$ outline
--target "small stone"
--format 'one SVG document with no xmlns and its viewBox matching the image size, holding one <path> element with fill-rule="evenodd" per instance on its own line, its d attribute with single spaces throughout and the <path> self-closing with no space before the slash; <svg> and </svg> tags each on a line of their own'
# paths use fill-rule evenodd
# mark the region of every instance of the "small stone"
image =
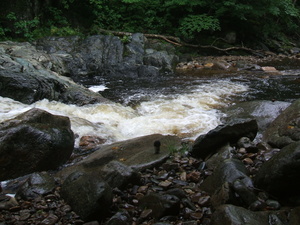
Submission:
<svg viewBox="0 0 300 225">
<path fill-rule="evenodd" d="M 184 181 L 186 181 L 187 177 L 187 173 L 186 172 L 182 172 L 180 175 L 180 179 Z"/>
<path fill-rule="evenodd" d="M 243 158 L 243 163 L 247 164 L 245 165 L 249 165 L 253 164 L 253 160 L 250 158 L 245 158 L 244 160 Z"/>
<path fill-rule="evenodd" d="M 147 209 L 143 210 L 140 216 L 140 218 L 145 219 L 151 216 L 152 212 L 152 209 Z"/>
<path fill-rule="evenodd" d="M 261 68 L 264 72 L 276 74 L 280 74 L 280 72 L 274 67 L 268 66 L 264 66 L 266 67 L 261 67 Z"/>
<path fill-rule="evenodd" d="M 272 210 L 276 210 L 280 209 L 281 206 L 279 202 L 274 200 L 267 200 L 266 203 L 269 209 L 270 207 Z"/>
<path fill-rule="evenodd" d="M 194 202 L 195 203 L 199 201 L 199 200 L 202 196 L 202 194 L 198 192 L 196 193 L 191 196 L 190 197 L 193 203 Z"/>
<path fill-rule="evenodd" d="M 201 212 L 194 212 L 196 213 L 191 213 L 190 215 L 192 219 L 200 220 L 203 216 L 203 213 Z"/>
<path fill-rule="evenodd" d="M 137 197 L 135 198 L 139 200 L 144 197 L 144 194 L 140 193 L 138 193 L 134 196 Z"/>
<path fill-rule="evenodd" d="M 166 180 L 161 182 L 160 181 L 159 186 L 164 187 L 168 187 L 173 183 L 167 180 Z"/>
<path fill-rule="evenodd" d="M 187 175 L 187 180 L 194 182 L 199 182 L 201 173 L 197 171 L 194 171 L 188 174 Z"/>
<path fill-rule="evenodd" d="M 99 225 L 99 222 L 97 221 L 93 221 L 85 223 L 82 225 Z"/>
<path fill-rule="evenodd" d="M 31 215 L 29 210 L 21 210 L 20 213 L 20 220 L 23 221 L 28 220 L 29 219 Z"/>
<path fill-rule="evenodd" d="M 204 196 L 200 198 L 199 197 L 198 204 L 201 206 L 208 206 L 210 203 L 210 196 Z"/>
<path fill-rule="evenodd" d="M 241 148 L 237 151 L 242 154 L 246 154 L 247 152 L 245 148 Z"/>
<path fill-rule="evenodd" d="M 41 225 L 51 225 L 55 224 L 58 220 L 59 219 L 56 215 L 52 214 L 51 214 L 41 222 Z"/>
<path fill-rule="evenodd" d="M 140 186 L 137 191 L 139 193 L 146 193 L 148 189 L 148 186 L 144 185 L 146 186 Z"/>
<path fill-rule="evenodd" d="M 204 63 L 204 68 L 212 68 L 214 65 L 214 63 L 206 63 L 205 65 Z"/>
</svg>

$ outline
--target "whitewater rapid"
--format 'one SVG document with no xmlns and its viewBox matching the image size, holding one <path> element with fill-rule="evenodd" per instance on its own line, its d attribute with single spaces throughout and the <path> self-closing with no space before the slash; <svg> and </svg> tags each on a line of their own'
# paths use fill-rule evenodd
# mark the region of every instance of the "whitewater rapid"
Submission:
<svg viewBox="0 0 300 225">
<path fill-rule="evenodd" d="M 219 109 L 226 106 L 231 103 L 230 99 L 235 96 L 248 90 L 247 85 L 235 83 L 227 80 L 221 80 L 195 86 L 190 93 L 166 95 L 158 94 L 152 95 L 147 101 L 143 101 L 133 107 L 120 104 L 121 103 L 101 103 L 82 106 L 70 105 L 54 101 L 42 100 L 30 105 L 23 104 L 8 98 L 0 97 L 0 122 L 10 119 L 32 108 L 39 108 L 47 111 L 53 114 L 67 116 L 71 119 L 71 127 L 77 138 L 74 146 L 78 146 L 80 137 L 87 135 L 102 137 L 108 143 L 124 140 L 155 133 L 175 135 L 184 138 L 193 140 L 201 134 L 205 133 L 219 125 L 222 114 Z M 105 91 L 105 86 L 101 88 Z"/>
</svg>

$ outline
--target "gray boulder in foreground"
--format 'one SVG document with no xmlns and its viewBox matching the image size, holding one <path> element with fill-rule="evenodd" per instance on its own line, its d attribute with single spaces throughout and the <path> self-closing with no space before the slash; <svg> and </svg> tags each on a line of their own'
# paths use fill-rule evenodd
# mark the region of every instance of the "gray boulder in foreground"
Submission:
<svg viewBox="0 0 300 225">
<path fill-rule="evenodd" d="M 297 195 L 298 197 L 298 202 L 300 199 L 299 191 L 300 187 L 300 142 L 295 142 L 281 149 L 280 152 L 275 155 L 269 160 L 262 165 L 255 177 L 254 182 L 255 186 L 264 190 L 277 197 L 287 201 L 290 196 L 292 201 L 297 201 Z"/>
<path fill-rule="evenodd" d="M 96 174 L 92 173 L 87 173 L 75 172 L 70 175 L 62 185 L 61 194 L 64 199 L 81 218 L 85 221 L 101 220 L 105 218 L 109 212 L 112 201 L 113 196 L 111 187 Z"/>
<path fill-rule="evenodd" d="M 13 119 L 4 122 L 0 124 L 0 180 L 12 179 L 30 173 L 39 171 L 56 169 L 61 165 L 67 161 L 72 153 L 74 146 L 74 135 L 70 125 L 70 121 L 68 117 L 53 115 L 45 111 L 35 108 L 20 115 Z"/>
</svg>

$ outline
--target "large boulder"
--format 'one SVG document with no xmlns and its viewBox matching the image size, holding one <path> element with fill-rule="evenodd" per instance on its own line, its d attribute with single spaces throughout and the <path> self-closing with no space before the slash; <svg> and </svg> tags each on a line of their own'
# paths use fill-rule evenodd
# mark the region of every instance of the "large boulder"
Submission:
<svg viewBox="0 0 300 225">
<path fill-rule="evenodd" d="M 81 218 L 85 221 L 99 220 L 100 221 L 104 219 L 108 215 L 112 202 L 113 196 L 111 187 L 104 181 L 98 176 L 92 172 L 88 173 L 74 172 L 65 181 L 62 186 L 61 190 L 61 194 L 64 199 Z"/>
<path fill-rule="evenodd" d="M 298 195 L 298 202 L 300 199 L 299 191 L 300 187 L 300 159 L 300 142 L 295 142 L 281 149 L 281 151 L 274 156 L 269 160 L 262 165 L 255 177 L 254 184 L 258 187 L 284 200 L 288 200 L 289 197 L 292 197 L 294 201 Z"/>
<path fill-rule="evenodd" d="M 253 192 L 253 188 L 254 186 L 251 179 L 248 175 L 248 171 L 244 165 L 240 160 L 234 159 L 226 159 L 217 166 L 212 175 L 205 179 L 200 188 L 205 191 L 212 195 L 212 206 L 216 207 L 222 204 L 227 203 L 242 205 L 247 207 L 257 200 L 257 198 Z"/>
<path fill-rule="evenodd" d="M 1 42 L 0 45 L 0 65 L 1 63 L 0 72 L 0 95 L 4 97 L 8 97 L 26 104 L 30 104 L 36 101 L 46 98 L 52 100 L 81 105 L 98 102 L 108 101 L 97 93 L 95 93 L 82 86 L 75 84 L 73 81 L 66 77 L 60 76 L 55 72 L 52 71 L 53 64 L 50 56 L 42 52 L 39 52 L 34 46 L 28 43 Z"/>
<path fill-rule="evenodd" d="M 84 172 L 97 171 L 106 181 L 110 180 L 110 184 L 119 184 L 113 187 L 118 187 L 125 183 L 125 178 L 131 178 L 135 177 L 134 171 L 138 171 L 161 164 L 168 158 L 172 151 L 181 148 L 181 139 L 175 136 L 157 134 L 153 134 L 124 141 L 117 142 L 112 144 L 99 147 L 96 151 L 75 165 L 69 166 L 58 172 L 57 176 L 61 177 L 63 180 L 68 176 L 75 171 L 80 171 Z M 159 154 L 155 154 L 154 141 L 160 141 L 160 150 Z M 110 176 L 116 176 L 114 178 Z"/>
<path fill-rule="evenodd" d="M 235 143 L 242 137 L 247 137 L 253 140 L 256 135 L 258 130 L 258 126 L 256 120 L 252 119 L 246 120 L 236 120 L 224 125 L 220 125 L 216 128 L 208 132 L 207 134 L 201 135 L 196 139 L 192 147 L 191 154 L 193 157 L 200 158 L 204 159 L 214 154 L 223 146 L 228 142 L 231 143 Z"/>
<path fill-rule="evenodd" d="M 274 147 L 281 148 L 294 142 L 300 141 L 300 113 L 299 115 L 300 109 L 300 99 L 299 99 L 294 102 L 286 109 L 272 122 L 268 128 L 263 134 L 263 139 L 272 146 Z"/>
<path fill-rule="evenodd" d="M 42 110 L 34 108 L 20 115 L 15 118 L 0 124 L 0 180 L 4 180 L 18 177 L 32 172 L 55 169 L 67 161 L 72 153 L 74 146 L 74 135 L 70 127 L 70 121 L 68 117 L 54 115 Z"/>
</svg>

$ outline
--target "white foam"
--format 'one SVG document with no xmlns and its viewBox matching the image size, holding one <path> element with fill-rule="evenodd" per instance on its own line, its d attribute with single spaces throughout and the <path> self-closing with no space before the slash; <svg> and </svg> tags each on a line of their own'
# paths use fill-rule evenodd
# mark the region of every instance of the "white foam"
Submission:
<svg viewBox="0 0 300 225">
<path fill-rule="evenodd" d="M 81 106 L 69 105 L 54 101 L 42 100 L 30 105 L 23 104 L 8 98 L 4 98 L 0 97 L 0 122 L 12 118 L 21 113 L 34 107 L 42 109 L 54 114 L 67 116 L 71 119 L 72 130 L 80 137 L 84 135 L 92 135 L 99 136 L 110 142 L 118 141 L 155 133 L 168 134 L 174 134 L 181 137 L 194 139 L 201 134 L 205 133 L 219 125 L 221 116 L 218 108 L 225 106 L 230 102 L 230 96 L 246 91 L 248 87 L 228 81 L 217 81 L 217 82 L 201 85 L 197 87 L 194 91 L 188 94 L 180 94 L 172 96 L 151 96 L 151 100 L 142 102 L 134 108 L 116 103 L 107 103 Z M 78 138 L 75 143 L 78 145 Z"/>
<path fill-rule="evenodd" d="M 103 91 L 107 89 L 110 89 L 104 85 L 95 85 L 97 86 L 92 86 L 88 88 L 90 90 L 94 92 L 99 92 Z"/>
</svg>

